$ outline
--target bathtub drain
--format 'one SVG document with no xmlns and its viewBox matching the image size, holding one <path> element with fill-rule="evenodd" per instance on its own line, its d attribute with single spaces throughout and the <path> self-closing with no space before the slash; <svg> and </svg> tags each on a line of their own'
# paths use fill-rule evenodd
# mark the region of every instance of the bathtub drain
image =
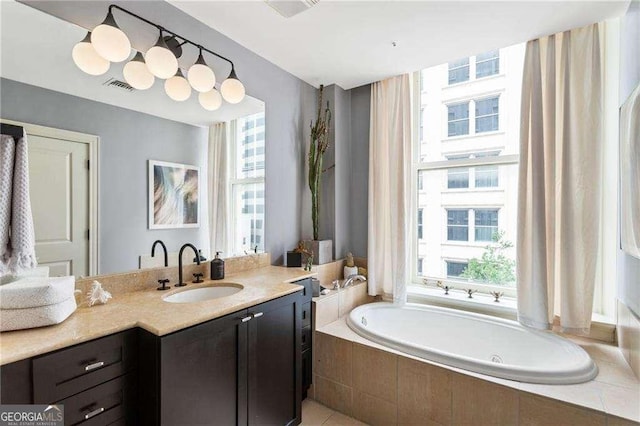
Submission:
<svg viewBox="0 0 640 426">
<path fill-rule="evenodd" d="M 361 318 L 362 325 L 363 324 L 365 326 L 367 326 L 367 321 L 363 315 Z"/>
<path fill-rule="evenodd" d="M 491 361 L 495 363 L 498 363 L 502 364 L 503 362 L 502 358 L 498 355 L 497 354 L 493 354 L 491 357 Z"/>
</svg>

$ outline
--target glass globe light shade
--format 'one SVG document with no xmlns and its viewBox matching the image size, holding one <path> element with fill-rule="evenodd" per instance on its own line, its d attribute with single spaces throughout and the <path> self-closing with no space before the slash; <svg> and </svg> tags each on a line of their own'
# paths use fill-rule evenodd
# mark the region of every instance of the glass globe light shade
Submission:
<svg viewBox="0 0 640 426">
<path fill-rule="evenodd" d="M 145 90 L 150 88 L 154 84 L 155 78 L 148 69 L 147 65 L 145 63 L 142 53 L 138 52 L 133 59 L 124 66 L 123 71 L 124 78 L 127 83 L 136 89 L 141 90 Z"/>
<path fill-rule="evenodd" d="M 129 40 L 125 33 L 118 27 L 111 12 L 109 12 L 103 23 L 96 27 L 91 34 L 91 42 L 97 53 L 105 59 L 114 62 L 121 62 L 125 60 L 129 57 L 131 50 L 131 45 Z"/>
<path fill-rule="evenodd" d="M 232 69 L 231 73 L 227 79 L 221 84 L 220 91 L 224 99 L 228 102 L 232 104 L 236 104 L 240 102 L 244 99 L 245 95 L 245 90 L 244 86 L 237 77 L 233 68 Z"/>
<path fill-rule="evenodd" d="M 80 70 L 90 75 L 97 76 L 106 73 L 110 67 L 110 62 L 99 55 L 91 43 L 91 34 L 89 31 L 85 38 L 74 46 L 72 53 L 73 60 Z"/>
<path fill-rule="evenodd" d="M 188 69 L 187 78 L 192 87 L 199 92 L 208 92 L 214 88 L 215 82 L 215 75 L 212 69 L 207 66 L 202 55 L 201 51 L 198 60 Z"/>
<path fill-rule="evenodd" d="M 178 62 L 176 57 L 168 48 L 161 34 L 155 46 L 154 46 L 148 50 L 145 56 L 145 60 L 148 68 L 151 73 L 158 78 L 167 79 L 174 76 L 178 70 Z"/>
<path fill-rule="evenodd" d="M 214 111 L 218 109 L 222 104 L 222 97 L 220 93 L 215 88 L 207 92 L 199 93 L 198 98 L 199 102 L 203 108 L 209 111 Z"/>
<path fill-rule="evenodd" d="M 191 87 L 188 81 L 184 77 L 181 71 L 179 69 L 178 72 L 172 77 L 166 80 L 164 85 L 165 91 L 169 97 L 175 101 L 179 101 L 179 102 L 187 100 L 191 94 Z"/>
</svg>

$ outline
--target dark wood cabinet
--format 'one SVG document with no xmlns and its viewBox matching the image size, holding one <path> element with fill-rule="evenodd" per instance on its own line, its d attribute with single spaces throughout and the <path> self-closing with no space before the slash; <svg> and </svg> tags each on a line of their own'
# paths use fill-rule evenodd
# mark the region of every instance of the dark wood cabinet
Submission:
<svg viewBox="0 0 640 426">
<path fill-rule="evenodd" d="M 136 424 L 138 375 L 137 370 L 138 351 L 137 344 L 137 329 L 123 332 L 0 367 L 2 386 L 0 390 L 0 399 L 2 404 L 65 404 L 65 424 L 107 425 L 114 424 Z"/>
<path fill-rule="evenodd" d="M 144 425 L 293 425 L 301 423 L 301 399 L 311 379 L 310 281 L 303 281 L 304 290 L 285 296 L 161 337 L 140 329 L 133 329 L 32 358 L 4 365 L 0 369 L 2 384 L 0 399 L 2 404 L 65 403 L 66 424 L 106 425 L 111 424 Z"/>
<path fill-rule="evenodd" d="M 280 425 L 299 424 L 301 420 L 301 393 L 302 377 L 301 354 L 301 293 L 297 292 L 163 337 L 141 331 L 140 348 L 146 360 L 140 367 L 140 381 L 158 392 L 141 392 L 141 423 L 147 425 L 250 425 L 265 424 Z"/>
<path fill-rule="evenodd" d="M 302 352 L 301 355 L 301 373 L 302 399 L 306 398 L 308 389 L 312 383 L 312 361 L 313 357 L 312 352 L 312 309 L 311 305 L 312 295 L 312 278 L 308 278 L 294 282 L 304 287 L 301 298 L 302 308 L 301 312 L 302 326 L 300 347 Z"/>
</svg>

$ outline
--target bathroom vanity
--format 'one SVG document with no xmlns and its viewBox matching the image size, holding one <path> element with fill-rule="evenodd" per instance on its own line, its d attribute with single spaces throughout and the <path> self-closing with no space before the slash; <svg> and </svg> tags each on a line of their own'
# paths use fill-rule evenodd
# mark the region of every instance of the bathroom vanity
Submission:
<svg viewBox="0 0 640 426">
<path fill-rule="evenodd" d="M 157 306 L 175 314 L 182 322 L 190 314 L 201 318 L 203 314 L 213 318 L 173 330 L 172 319 L 167 316 L 165 329 L 160 329 L 165 312 L 152 316 L 160 322 L 155 326 L 146 323 L 150 318 L 143 319 L 127 329 L 54 351 L 42 352 L 37 355 L 4 364 L 0 368 L 2 382 L 1 400 L 2 404 L 55 403 L 65 404 L 65 424 L 90 424 L 100 425 L 123 424 L 139 425 L 208 424 L 250 425 L 255 424 L 299 424 L 301 420 L 301 406 L 304 384 L 303 354 L 310 356 L 310 340 L 303 341 L 303 329 L 310 324 L 310 311 L 303 313 L 311 300 L 311 279 L 307 277 L 286 283 L 281 281 L 274 285 L 260 284 L 260 270 L 275 271 L 273 266 L 246 273 L 245 296 L 237 297 L 239 309 L 234 311 L 231 297 L 185 309 L 163 301 Z M 47 328 L 21 331 L 33 338 L 52 336 L 56 328 L 63 334 L 82 327 L 91 327 L 92 308 L 86 308 L 86 312 L 76 313 L 70 322 Z M 122 296 L 123 306 L 112 305 L 113 314 L 120 310 L 123 321 L 127 321 L 127 304 L 149 299 L 154 302 L 163 296 L 145 291 Z M 21 334 L 4 333 L 1 338 L 12 346 L 14 337 L 22 338 Z M 4 363 L 8 354 L 6 346 L 2 351 Z M 251 299 L 261 301 L 252 305 Z"/>
</svg>

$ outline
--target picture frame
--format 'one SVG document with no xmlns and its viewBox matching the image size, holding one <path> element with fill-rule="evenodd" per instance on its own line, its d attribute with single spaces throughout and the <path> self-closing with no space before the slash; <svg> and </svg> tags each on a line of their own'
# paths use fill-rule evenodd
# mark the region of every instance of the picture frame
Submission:
<svg viewBox="0 0 640 426">
<path fill-rule="evenodd" d="M 201 202 L 200 189 L 200 179 L 201 175 L 199 166 L 154 160 L 148 160 L 148 227 L 152 229 L 198 228 L 200 224 L 200 206 Z"/>
<path fill-rule="evenodd" d="M 621 249 L 633 257 L 640 259 L 640 85 L 638 85 L 620 108 L 620 216 Z"/>
</svg>

